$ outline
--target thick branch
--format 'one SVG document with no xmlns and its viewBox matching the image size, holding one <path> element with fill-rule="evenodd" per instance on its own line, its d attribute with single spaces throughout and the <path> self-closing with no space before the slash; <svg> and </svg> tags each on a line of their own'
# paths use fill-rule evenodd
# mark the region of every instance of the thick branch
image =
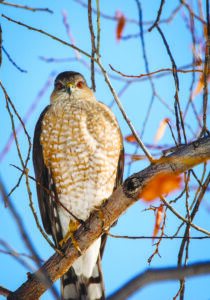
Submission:
<svg viewBox="0 0 210 300">
<path fill-rule="evenodd" d="M 103 234 L 103 231 L 108 230 L 115 221 L 133 204 L 137 201 L 142 190 L 149 181 L 155 176 L 163 172 L 170 172 L 181 173 L 209 159 L 210 157 L 210 137 L 206 137 L 202 139 L 185 146 L 167 157 L 165 157 L 154 163 L 145 169 L 129 177 L 111 196 L 101 207 L 101 211 L 104 217 L 103 225 L 98 211 L 94 212 L 86 222 L 86 226 L 80 226 L 78 230 L 75 232 L 74 237 L 78 244 L 82 252 L 85 252 L 90 245 Z M 48 279 L 53 283 L 64 274 L 79 256 L 77 251 L 69 238 L 63 250 L 65 254 L 63 257 L 56 253 L 45 263 L 41 269 L 34 274 L 30 275 L 27 281 L 17 290 L 9 295 L 8 300 L 15 299 L 34 299 L 38 299 L 46 290 L 44 283 L 40 282 L 37 275 L 44 269 L 44 273 L 48 275 Z"/>
</svg>

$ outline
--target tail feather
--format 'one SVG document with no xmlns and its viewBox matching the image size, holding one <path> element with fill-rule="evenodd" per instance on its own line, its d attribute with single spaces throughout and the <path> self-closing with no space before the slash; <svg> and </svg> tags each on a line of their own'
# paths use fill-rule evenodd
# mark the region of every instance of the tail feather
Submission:
<svg viewBox="0 0 210 300">
<path fill-rule="evenodd" d="M 81 275 L 77 276 L 73 267 L 73 266 L 68 270 L 61 280 L 61 299 L 64 300 L 103 300 L 105 299 L 105 295 L 104 286 L 101 268 L 101 260 L 99 256 L 96 264 L 93 269 L 92 275 L 88 278 L 83 275 Z"/>
</svg>

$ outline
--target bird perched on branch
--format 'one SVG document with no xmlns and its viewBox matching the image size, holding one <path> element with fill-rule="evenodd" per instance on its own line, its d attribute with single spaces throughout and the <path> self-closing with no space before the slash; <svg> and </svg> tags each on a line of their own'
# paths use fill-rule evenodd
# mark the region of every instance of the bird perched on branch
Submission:
<svg viewBox="0 0 210 300">
<path fill-rule="evenodd" d="M 121 132 L 115 117 L 109 108 L 102 103 L 97 101 L 82 75 L 71 71 L 60 73 L 55 80 L 54 90 L 51 95 L 50 103 L 41 114 L 35 129 L 33 147 L 33 160 L 37 185 L 37 193 L 42 220 L 46 232 L 51 235 L 57 248 L 69 237 L 74 241 L 73 234 L 80 224 L 78 220 L 86 220 L 92 211 L 111 195 L 114 189 L 121 183 L 122 179 L 124 161 L 123 142 Z M 105 295 L 101 267 L 101 259 L 106 239 L 105 235 L 93 243 L 73 264 L 61 280 L 61 299 L 72 299 L 88 300 L 105 299 Z"/>
</svg>

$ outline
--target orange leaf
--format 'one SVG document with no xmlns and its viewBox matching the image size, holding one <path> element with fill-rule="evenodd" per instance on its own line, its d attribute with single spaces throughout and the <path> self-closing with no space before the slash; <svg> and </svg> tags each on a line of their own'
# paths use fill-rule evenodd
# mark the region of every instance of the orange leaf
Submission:
<svg viewBox="0 0 210 300">
<path fill-rule="evenodd" d="M 176 174 L 168 173 L 161 173 L 156 176 L 149 181 L 147 185 L 143 188 L 142 192 L 139 194 L 139 198 L 141 198 L 148 202 L 155 200 L 155 199 L 160 197 L 163 195 L 167 196 L 170 192 L 174 191 L 181 188 L 182 177 Z"/>
<path fill-rule="evenodd" d="M 157 211 L 156 216 L 156 220 L 154 229 L 153 234 L 153 238 L 156 237 L 159 231 L 163 215 L 163 206 L 160 206 Z"/>
<path fill-rule="evenodd" d="M 117 10 L 116 15 L 116 17 L 118 20 L 116 31 L 116 38 L 118 42 L 119 42 L 122 36 L 122 33 L 124 29 L 126 21 L 124 14 L 119 10 Z"/>
<path fill-rule="evenodd" d="M 134 136 L 135 135 L 130 134 L 132 135 L 127 135 L 125 138 L 126 141 L 130 143 L 136 143 L 137 142 Z"/>
<path fill-rule="evenodd" d="M 154 143 L 155 144 L 162 138 L 165 132 L 167 124 L 170 120 L 169 118 L 166 118 L 161 121 L 157 131 L 156 134 L 155 138 Z"/>
<path fill-rule="evenodd" d="M 204 74 L 200 75 L 200 77 L 195 89 L 193 93 L 192 98 L 193 99 L 203 90 L 204 84 Z"/>
<path fill-rule="evenodd" d="M 203 90 L 204 86 L 204 74 L 200 75 L 200 77 L 194 92 L 193 91 L 192 99 L 193 99 Z M 210 76 L 208 76 L 208 82 L 210 82 Z"/>
</svg>

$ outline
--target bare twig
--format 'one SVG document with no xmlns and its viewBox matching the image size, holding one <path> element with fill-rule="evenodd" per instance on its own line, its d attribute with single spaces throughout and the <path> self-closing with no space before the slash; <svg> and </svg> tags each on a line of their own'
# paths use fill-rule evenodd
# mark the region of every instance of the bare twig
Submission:
<svg viewBox="0 0 210 300">
<path fill-rule="evenodd" d="M 199 69 L 186 70 L 182 70 L 178 69 L 174 70 L 170 68 L 166 68 L 162 69 L 152 72 L 146 74 L 134 75 L 130 75 L 124 74 L 121 72 L 115 69 L 113 66 L 109 65 L 112 70 L 117 73 L 124 77 L 131 78 L 140 78 L 154 75 L 158 73 L 164 72 L 168 72 L 185 73 L 191 73 L 198 72 L 203 73 L 203 70 Z"/>
<path fill-rule="evenodd" d="M 209 184 L 210 180 L 210 171 L 202 187 L 202 189 L 199 195 L 195 206 L 190 216 L 190 223 L 193 220 L 197 212 L 204 195 L 207 188 Z M 182 260 L 184 249 L 187 242 L 187 247 L 188 247 L 189 239 L 189 233 L 191 224 L 189 223 L 188 223 L 185 230 L 184 237 L 181 244 L 178 256 L 178 266 L 181 266 L 182 264 Z M 183 299 L 184 297 L 184 292 L 185 282 L 184 280 L 180 280 L 180 290 L 179 288 L 180 298 Z"/>
<path fill-rule="evenodd" d="M 19 126 L 15 129 L 15 131 L 16 137 L 23 128 L 26 135 L 27 135 L 25 127 L 26 123 L 27 123 L 38 104 L 49 87 L 51 86 L 53 78 L 54 78 L 55 72 L 53 72 L 55 71 L 51 72 L 46 82 L 42 88 L 38 93 L 34 101 L 22 119 L 19 118 L 20 122 Z M 14 133 L 12 132 L 9 137 L 7 141 L 5 146 L 0 154 L 0 164 L 8 152 L 14 140 Z"/>
<path fill-rule="evenodd" d="M 182 216 L 170 205 L 164 197 L 161 197 L 161 199 L 165 206 L 169 208 L 178 218 L 184 222 L 198 231 L 199 231 L 209 236 L 210 236 L 210 232 L 206 231 L 205 229 L 201 228 L 194 224 L 193 223 Z"/>
<path fill-rule="evenodd" d="M 111 233 L 107 231 L 104 232 L 111 237 L 119 239 L 129 239 L 133 240 L 144 239 L 171 239 L 169 240 L 178 239 L 183 239 L 183 236 L 154 236 L 156 237 L 150 236 L 132 236 L 120 235 L 116 235 Z M 203 236 L 201 237 L 189 237 L 189 239 L 197 240 L 208 239 L 210 238 L 210 236 Z"/>
<path fill-rule="evenodd" d="M 100 15 L 99 4 L 99 0 L 96 0 L 97 4 L 97 48 L 96 52 L 99 59 L 100 55 L 100 33 L 101 29 L 100 28 Z"/>
<path fill-rule="evenodd" d="M 207 112 L 208 94 L 208 82 L 209 72 L 210 54 L 210 19 L 209 12 L 210 14 L 209 6 L 209 2 L 210 1 L 206 0 L 206 9 L 207 27 L 207 37 L 205 53 L 204 73 L 204 85 L 203 104 L 203 126 L 202 130 L 201 135 L 206 133 L 207 131 L 208 133 L 207 124 Z"/>
<path fill-rule="evenodd" d="M 35 31 L 45 35 L 61 43 L 74 49 L 88 57 L 95 61 L 97 60 L 90 55 L 84 51 L 80 49 L 72 44 L 66 42 L 46 32 L 40 29 L 35 28 L 18 21 L 17 21 L 2 14 L 2 17 L 6 18 L 7 20 L 15 23 L 19 25 L 27 28 L 27 29 Z"/>
<path fill-rule="evenodd" d="M 98 59 L 98 64 L 101 69 L 102 73 L 103 72 L 105 80 L 107 83 L 121 111 L 123 115 L 123 116 L 131 130 L 136 139 L 138 143 L 149 160 L 151 162 L 155 161 L 141 140 L 138 134 L 134 128 L 131 122 L 127 116 L 117 95 L 113 88 L 108 76 L 107 72 L 106 71 L 103 67 L 100 61 L 100 59 Z"/>
<path fill-rule="evenodd" d="M 165 0 L 161 0 L 161 3 L 159 8 L 157 17 L 154 23 L 148 30 L 150 33 L 154 27 L 158 25 L 162 11 Z"/>
<path fill-rule="evenodd" d="M 14 67 L 16 67 L 20 72 L 27 73 L 28 71 L 23 69 L 19 67 L 11 57 L 4 47 L 2 45 L 2 49 L 4 53 L 5 53 L 7 57 Z"/>
<path fill-rule="evenodd" d="M 160 20 L 159 24 L 160 23 L 170 23 L 174 18 L 180 9 L 181 9 L 182 5 L 178 5 L 172 12 L 170 16 L 168 18 Z M 120 18 L 115 15 L 116 16 L 112 16 L 102 13 L 104 12 L 100 12 L 100 16 L 108 20 L 114 21 L 118 21 L 119 19 Z M 139 25 L 139 21 L 137 20 L 126 18 L 126 22 L 128 23 L 132 23 L 137 24 Z M 78 3 L 84 7 L 87 8 L 87 3 L 86 3 L 81 0 L 73 0 Z M 151 25 L 155 22 L 153 21 L 145 21 L 144 20 L 143 25 Z M 204 24 L 205 24 L 205 21 L 201 18 L 200 17 L 195 15 L 196 18 Z M 92 8 L 93 13 L 97 14 L 97 10 L 93 8 L 93 10 Z"/>
<path fill-rule="evenodd" d="M 11 246 L 10 246 L 4 241 L 0 239 L 0 244 L 8 251 L 5 251 L 1 249 L 0 250 L 1 253 L 9 254 L 10 255 L 16 259 L 16 261 L 17 261 L 29 271 L 33 272 L 34 271 L 34 267 L 32 268 L 33 267 L 22 258 L 22 257 L 26 255 L 22 255 L 18 253 L 11 248 Z M 33 256 L 29 256 L 28 254 L 28 258 L 29 257 L 36 262 L 36 260 Z"/>
<path fill-rule="evenodd" d="M 2 244 L 7 250 L 8 251 L 1 249 L 0 248 L 0 253 L 6 254 L 9 255 L 16 257 L 24 257 L 29 259 L 35 261 L 35 258 L 31 255 L 29 255 L 25 253 L 20 253 L 11 248 L 8 244 L 9 243 L 4 243 L 6 242 L 0 239 L 0 244 Z M 45 261 L 40 258 L 40 261 L 44 262 Z"/>
<path fill-rule="evenodd" d="M 22 237 L 27 247 L 28 248 L 35 259 L 39 267 L 40 265 L 40 259 L 37 253 L 36 252 L 34 247 L 31 241 L 29 236 L 27 235 L 26 230 L 19 215 L 18 214 L 15 209 L 11 202 L 7 196 L 7 193 L 1 181 L 0 182 L 0 190 L 2 195 L 5 200 L 5 201 L 10 209 L 13 216 L 17 224 Z"/>
<path fill-rule="evenodd" d="M 92 0 L 88 0 L 88 19 L 89 27 L 91 38 L 91 43 L 92 49 L 91 56 L 94 57 L 96 53 L 95 41 L 95 37 L 93 28 L 92 19 Z M 95 80 L 94 69 L 94 62 L 95 61 L 91 60 L 91 76 L 92 88 L 95 93 L 96 90 Z"/>
<path fill-rule="evenodd" d="M 28 10 L 35 12 L 38 11 L 42 11 L 50 13 L 53 13 L 53 11 L 47 8 L 33 8 L 26 6 L 16 4 L 12 3 L 10 3 L 3 1 L 5 2 L 0 2 L 0 4 L 1 4 L 14 7 L 19 8 L 25 9 Z"/>
<path fill-rule="evenodd" d="M 137 7 L 138 9 L 139 21 L 140 39 L 142 49 L 143 53 L 143 58 L 145 66 L 145 69 L 148 74 L 150 73 L 149 68 L 149 62 L 147 56 L 145 42 L 144 38 L 143 23 L 143 15 L 141 5 L 139 0 L 136 0 Z M 146 126 L 147 122 L 149 119 L 149 118 L 156 94 L 155 89 L 154 83 L 150 75 L 148 75 L 149 81 L 153 92 L 151 98 L 147 112 L 143 123 L 142 130 L 140 136 L 142 139 Z"/>
<path fill-rule="evenodd" d="M 169 46 L 163 33 L 158 25 L 156 27 L 160 34 L 162 38 L 164 44 L 171 61 L 173 69 L 173 74 L 175 85 L 175 90 L 176 90 L 174 98 L 175 98 L 175 104 L 174 102 L 176 118 L 176 122 L 178 137 L 178 141 L 180 145 L 181 143 L 180 124 L 180 119 L 181 121 L 181 125 L 183 133 L 185 138 L 185 142 L 187 142 L 186 139 L 185 131 L 184 127 L 184 123 L 181 110 L 180 108 L 179 95 L 179 81 L 177 72 L 177 68 L 171 52 Z M 178 112 L 179 110 L 179 114 Z"/>
</svg>

